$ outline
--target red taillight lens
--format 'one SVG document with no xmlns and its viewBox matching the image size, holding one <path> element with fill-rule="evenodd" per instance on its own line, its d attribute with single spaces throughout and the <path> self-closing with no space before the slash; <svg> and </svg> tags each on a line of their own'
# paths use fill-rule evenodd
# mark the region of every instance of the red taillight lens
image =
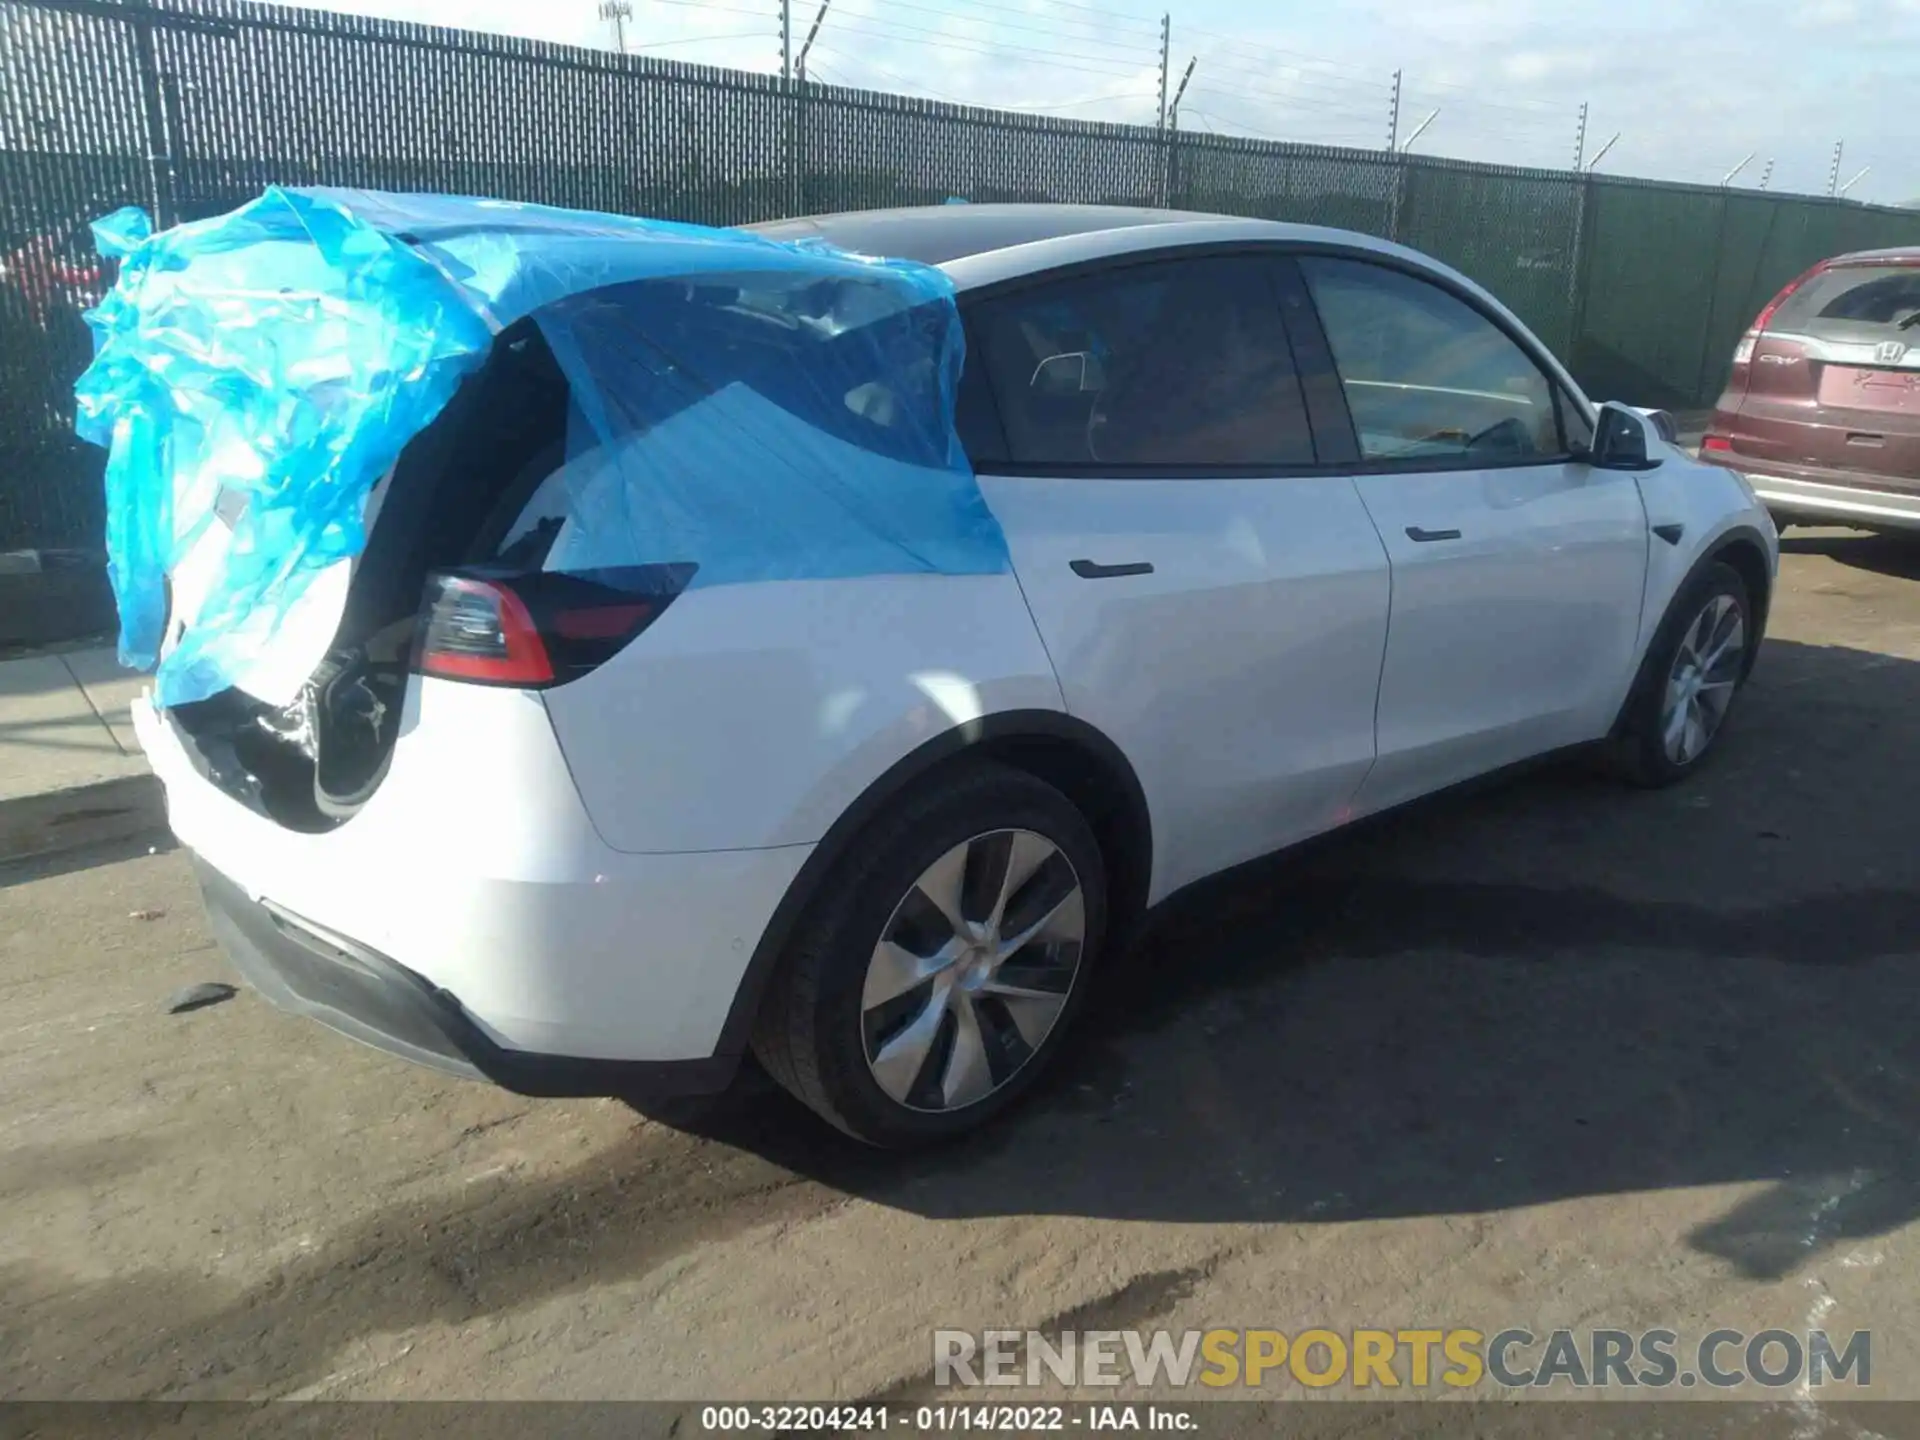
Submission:
<svg viewBox="0 0 1920 1440">
<path fill-rule="evenodd" d="M 563 683 L 588 673 L 614 655 L 653 622 L 691 580 L 694 565 L 645 565 L 571 574 L 541 572 L 504 574 L 487 571 L 433 577 L 428 586 L 425 617 L 414 664 L 425 675 L 487 684 L 536 687 Z"/>
<path fill-rule="evenodd" d="M 1772 317 L 1795 292 L 1815 277 L 1830 268 L 1830 262 L 1822 261 L 1786 284 L 1761 311 L 1750 328 L 1748 337 L 1756 337 L 1765 330 Z"/>
<path fill-rule="evenodd" d="M 1704 438 L 1701 445 L 1701 452 L 1706 453 L 1730 453 L 1733 449 L 1732 441 L 1726 436 L 1709 435 Z"/>
<path fill-rule="evenodd" d="M 430 676 L 507 685 L 542 685 L 554 680 L 554 669 L 545 644 L 524 602 L 503 584 L 457 577 L 442 577 L 432 600 L 419 655 L 419 669 Z"/>
</svg>

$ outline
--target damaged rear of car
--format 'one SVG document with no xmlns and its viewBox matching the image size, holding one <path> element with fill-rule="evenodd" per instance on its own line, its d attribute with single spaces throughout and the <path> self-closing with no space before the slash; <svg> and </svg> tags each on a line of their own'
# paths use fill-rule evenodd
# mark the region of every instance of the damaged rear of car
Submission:
<svg viewBox="0 0 1920 1440">
<path fill-rule="evenodd" d="M 746 1043 L 742 979 L 819 834 L 804 798 L 769 793 L 776 767 L 730 753 L 727 726 L 758 736 L 782 704 L 814 714 L 847 687 L 818 631 L 841 623 L 853 650 L 873 605 L 846 590 L 881 577 L 980 581 L 1004 608 L 1013 585 L 1004 544 L 952 430 L 962 342 L 950 286 L 937 271 L 731 232 L 494 202 L 323 190 L 271 192 L 235 213 L 151 236 L 132 214 L 102 225 L 102 246 L 122 257 L 122 277 L 94 315 L 97 358 L 79 386 L 82 433 L 108 446 L 109 545 L 126 661 L 157 669 L 135 722 L 202 879 L 216 931 L 246 977 L 273 1002 L 408 1058 L 537 1093 L 713 1090 Z M 789 679 L 791 695 L 765 695 L 769 675 Z"/>
</svg>

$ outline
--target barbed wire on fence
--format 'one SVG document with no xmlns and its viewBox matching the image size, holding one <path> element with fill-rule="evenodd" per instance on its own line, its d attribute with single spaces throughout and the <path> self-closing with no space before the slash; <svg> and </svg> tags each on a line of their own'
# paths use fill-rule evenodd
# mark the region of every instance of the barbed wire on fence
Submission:
<svg viewBox="0 0 1920 1440">
<path fill-rule="evenodd" d="M 730 225 L 794 214 L 964 200 L 1155 204 L 1386 234 L 1437 256 L 1488 286 L 1562 354 L 1593 392 L 1685 409 L 1718 383 L 1714 366 L 1770 289 L 1824 254 L 1920 239 L 1920 213 L 1717 186 L 1644 182 L 1574 170 L 1575 117 L 1403 76 L 1397 92 L 1406 127 L 1388 124 L 1396 87 L 1368 74 L 1275 47 L 1181 33 L 1197 63 L 1178 113 L 1159 123 L 1172 45 L 1156 27 L 1140 50 L 1141 19 L 1068 0 L 1045 0 L 1027 30 L 1055 28 L 1088 41 L 1063 54 L 1044 49 L 1047 36 L 943 38 L 917 4 L 889 20 L 825 27 L 814 41 L 807 80 L 685 62 L 676 35 L 637 34 L 628 53 L 227 0 L 0 0 L 0 549 L 98 540 L 97 462 L 73 440 L 71 384 L 90 348 L 80 312 L 99 288 L 86 222 L 127 203 L 145 206 L 164 224 L 228 210 L 273 183 L 448 191 Z M 1393 151 L 1437 108 L 1445 125 L 1554 161 L 1531 169 Z M 730 44 L 777 37 L 764 0 L 727 0 L 701 9 Z M 932 90 L 896 57 L 928 46 L 948 59 Z M 1038 68 L 1072 74 L 1077 95 L 1005 78 Z M 955 0 L 983 16 L 1036 14 L 999 0 Z M 1001 75 L 999 108 L 978 105 L 980 75 Z"/>
</svg>

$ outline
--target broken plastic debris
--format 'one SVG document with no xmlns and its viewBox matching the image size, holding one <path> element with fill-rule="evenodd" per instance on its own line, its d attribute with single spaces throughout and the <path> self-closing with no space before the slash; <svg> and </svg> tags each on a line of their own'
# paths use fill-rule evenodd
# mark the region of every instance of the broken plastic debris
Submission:
<svg viewBox="0 0 1920 1440">
<path fill-rule="evenodd" d="M 233 997 L 237 993 L 236 986 L 220 982 L 202 982 L 176 992 L 168 1001 L 167 1008 L 169 1014 L 184 1013 L 220 1003 Z"/>
</svg>

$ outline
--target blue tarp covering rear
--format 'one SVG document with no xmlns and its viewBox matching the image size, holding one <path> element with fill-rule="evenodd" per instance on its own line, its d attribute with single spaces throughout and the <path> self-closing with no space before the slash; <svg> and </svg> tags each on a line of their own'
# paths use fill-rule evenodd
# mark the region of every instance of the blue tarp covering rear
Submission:
<svg viewBox="0 0 1920 1440">
<path fill-rule="evenodd" d="M 233 213 L 151 235 L 139 211 L 122 211 L 95 226 L 102 253 L 121 258 L 119 281 L 91 316 L 97 354 L 77 385 L 79 433 L 107 448 L 108 547 L 126 664 L 158 668 L 158 700 L 169 706 L 213 695 L 273 641 L 281 619 L 320 571 L 362 551 L 369 492 L 486 356 L 497 332 L 532 315 L 567 377 L 574 402 L 567 460 L 537 492 L 527 516 L 559 521 L 545 568 L 574 569 L 664 561 L 698 563 L 695 584 L 913 573 L 992 573 L 1008 568 L 1004 540 L 975 483 L 952 424 L 964 343 L 949 281 L 939 270 L 725 230 L 488 200 L 337 190 L 272 190 Z M 233 525 L 221 573 L 164 659 L 165 577 L 212 524 Z"/>
</svg>

